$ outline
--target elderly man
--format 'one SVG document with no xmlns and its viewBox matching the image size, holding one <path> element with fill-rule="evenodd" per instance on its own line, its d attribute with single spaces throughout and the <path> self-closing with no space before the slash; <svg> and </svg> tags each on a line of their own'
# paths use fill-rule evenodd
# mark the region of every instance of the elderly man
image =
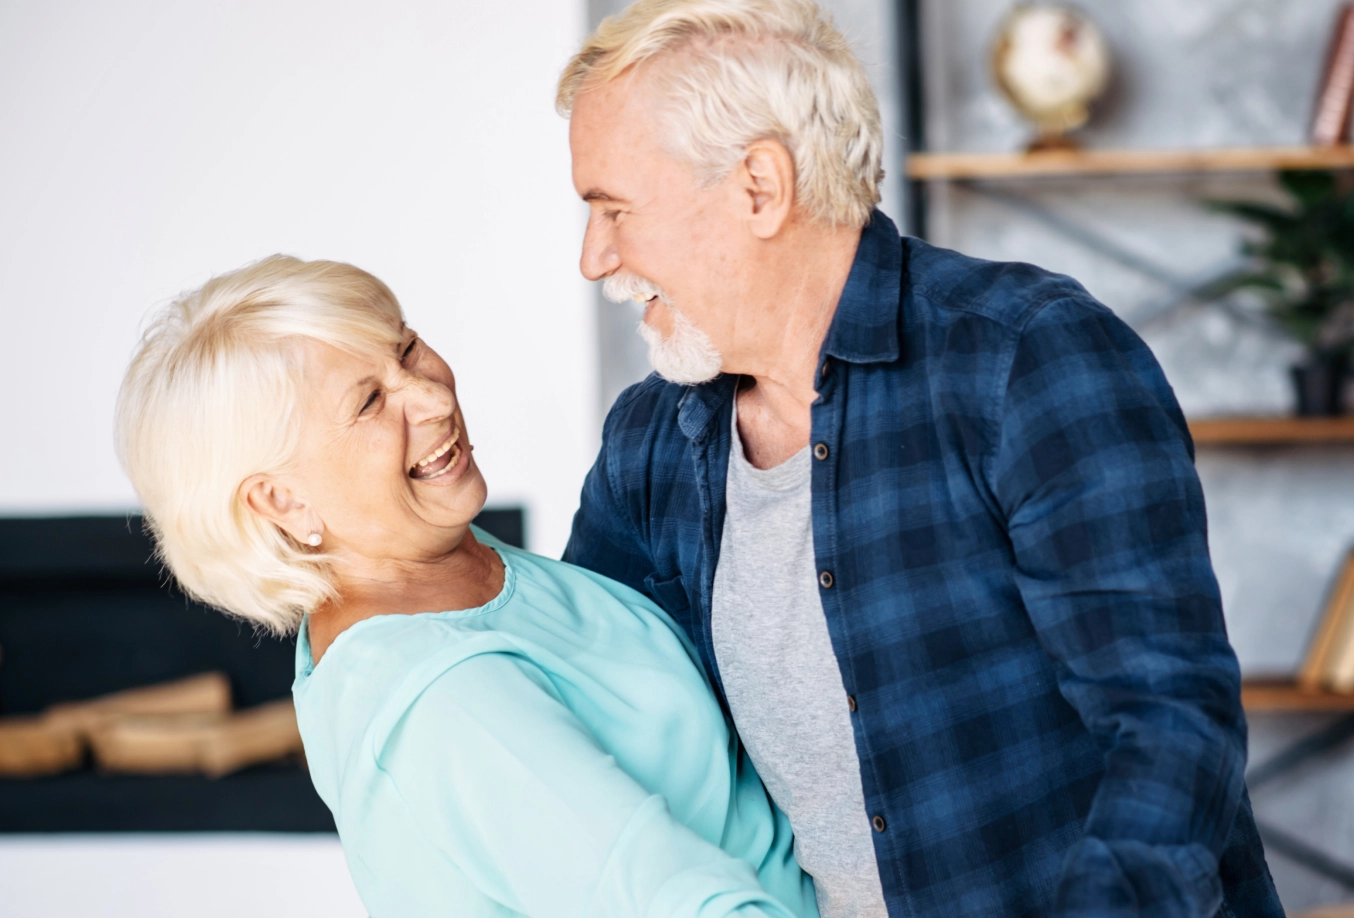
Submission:
<svg viewBox="0 0 1354 918">
<path fill-rule="evenodd" d="M 791 817 L 799 862 L 814 877 L 823 916 L 1281 916 L 1244 788 L 1246 733 L 1237 672 L 1207 551 L 1204 505 L 1185 421 L 1158 366 L 1142 341 L 1074 281 L 1026 265 L 985 263 L 902 237 L 877 204 L 882 140 L 877 106 L 860 64 L 812 0 L 641 0 L 593 34 L 560 79 L 559 108 L 570 116 L 574 183 L 591 210 L 580 267 L 612 297 L 645 301 L 644 333 L 657 374 L 624 392 L 609 414 L 599 459 L 587 478 L 566 559 L 619 579 L 655 598 L 690 634 L 773 798 Z"/>
</svg>

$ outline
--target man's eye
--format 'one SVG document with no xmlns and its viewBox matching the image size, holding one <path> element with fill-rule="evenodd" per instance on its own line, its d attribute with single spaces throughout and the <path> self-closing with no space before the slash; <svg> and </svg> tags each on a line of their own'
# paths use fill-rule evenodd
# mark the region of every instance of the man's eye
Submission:
<svg viewBox="0 0 1354 918">
<path fill-rule="evenodd" d="M 402 363 L 410 356 L 415 349 L 420 339 L 416 336 L 410 342 L 402 354 L 400 359 Z"/>
<path fill-rule="evenodd" d="M 362 407 L 359 413 L 364 413 L 376 403 L 381 394 L 381 390 L 377 389 L 372 391 L 368 398 Z"/>
</svg>

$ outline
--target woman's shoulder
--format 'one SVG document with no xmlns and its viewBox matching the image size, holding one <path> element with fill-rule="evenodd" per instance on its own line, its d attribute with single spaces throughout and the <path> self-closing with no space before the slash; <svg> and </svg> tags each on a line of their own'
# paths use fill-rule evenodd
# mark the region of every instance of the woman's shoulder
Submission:
<svg viewBox="0 0 1354 918">
<path fill-rule="evenodd" d="M 645 595 L 618 581 L 575 564 L 545 556 L 505 544 L 490 536 L 481 536 L 481 540 L 495 548 L 504 559 L 513 575 L 516 599 L 527 602 L 544 603 L 556 602 L 578 604 L 585 610 L 600 610 L 617 605 L 624 606 L 643 616 L 655 615 L 666 620 L 668 616 Z"/>
<path fill-rule="evenodd" d="M 568 622 L 579 635 L 601 633 L 617 645 L 611 650 L 623 652 L 631 645 L 640 654 L 654 653 L 697 661 L 698 657 L 688 635 L 669 614 L 642 593 L 618 581 L 574 564 L 495 544 L 510 566 L 516 569 L 514 604 L 518 609 Z"/>
</svg>

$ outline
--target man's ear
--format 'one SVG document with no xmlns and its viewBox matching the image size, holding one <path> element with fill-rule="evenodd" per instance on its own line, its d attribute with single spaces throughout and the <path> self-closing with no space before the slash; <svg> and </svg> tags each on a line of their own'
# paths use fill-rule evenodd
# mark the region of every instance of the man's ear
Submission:
<svg viewBox="0 0 1354 918">
<path fill-rule="evenodd" d="M 773 238 L 790 218 L 795 202 L 795 168 L 793 158 L 787 148 L 777 140 L 763 139 L 755 141 L 747 147 L 745 155 L 738 167 L 738 178 L 750 205 L 748 215 L 750 228 L 759 239 Z"/>
<path fill-rule="evenodd" d="M 270 476 L 261 474 L 252 476 L 242 483 L 239 490 L 240 499 L 254 514 L 273 523 L 289 534 L 301 544 L 311 544 L 311 535 L 323 533 L 324 529 L 322 522 L 312 508 L 285 484 Z"/>
</svg>

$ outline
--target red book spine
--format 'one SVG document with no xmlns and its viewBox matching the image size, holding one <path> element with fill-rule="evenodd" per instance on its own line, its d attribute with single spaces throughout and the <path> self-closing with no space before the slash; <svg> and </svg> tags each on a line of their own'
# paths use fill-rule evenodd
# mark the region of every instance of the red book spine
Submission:
<svg viewBox="0 0 1354 918">
<path fill-rule="evenodd" d="M 1311 142 L 1317 146 L 1334 146 L 1343 142 L 1347 134 L 1354 105 L 1354 3 L 1342 5 L 1327 57 L 1311 133 Z"/>
</svg>

